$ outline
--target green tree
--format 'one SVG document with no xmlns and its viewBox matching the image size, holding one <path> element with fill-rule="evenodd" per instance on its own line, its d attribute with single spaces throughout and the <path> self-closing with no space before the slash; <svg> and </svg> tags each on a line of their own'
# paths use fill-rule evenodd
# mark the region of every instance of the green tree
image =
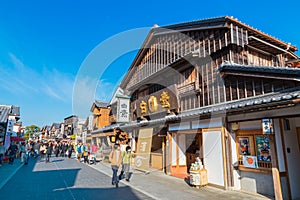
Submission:
<svg viewBox="0 0 300 200">
<path fill-rule="evenodd" d="M 39 132 L 41 131 L 40 127 L 39 127 L 35 125 L 29 125 L 31 126 L 26 126 L 25 130 L 24 139 L 28 140 L 28 139 L 34 135 L 34 134 Z"/>
</svg>

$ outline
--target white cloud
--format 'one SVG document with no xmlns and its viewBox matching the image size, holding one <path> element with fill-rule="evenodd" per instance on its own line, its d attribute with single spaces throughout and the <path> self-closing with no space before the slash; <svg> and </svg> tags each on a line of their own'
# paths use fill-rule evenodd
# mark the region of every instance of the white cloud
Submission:
<svg viewBox="0 0 300 200">
<path fill-rule="evenodd" d="M 87 76 L 83 76 L 85 77 L 80 77 L 80 80 L 77 80 L 76 88 L 73 89 L 76 90 L 73 94 L 73 109 L 74 113 L 75 113 L 81 117 L 85 117 L 89 115 L 91 106 L 95 99 L 103 101 L 109 102 L 115 89 L 113 84 L 104 80 L 99 80 L 98 82 L 95 78 Z M 97 84 L 93 83 L 97 82 Z M 96 89 L 95 87 L 96 84 Z"/>
<path fill-rule="evenodd" d="M 13 94 L 26 95 L 41 94 L 57 100 L 66 102 L 71 101 L 74 81 L 74 77 L 69 74 L 62 73 L 55 69 L 48 70 L 45 66 L 43 71 L 36 71 L 32 68 L 26 65 L 18 58 L 13 54 L 9 53 L 12 65 L 8 67 L 0 64 L 0 71 L 2 75 L 0 78 L 0 87 Z"/>
<path fill-rule="evenodd" d="M 100 80 L 97 85 L 96 95 L 96 99 L 100 99 L 98 100 L 109 102 L 111 100 L 113 93 L 115 90 L 116 89 L 114 84 L 110 83 L 111 82 L 106 82 L 106 80 Z"/>
<path fill-rule="evenodd" d="M 89 75 L 76 77 L 77 82 L 74 88 L 75 79 L 74 75 L 63 73 L 56 69 L 50 69 L 45 66 L 41 66 L 42 70 L 36 70 L 25 64 L 18 58 L 14 54 L 10 53 L 11 64 L 8 67 L 0 64 L 0 88 L 1 88 L 21 98 L 28 96 L 43 96 L 59 102 L 73 104 L 73 113 L 81 117 L 87 117 L 90 113 L 90 108 L 94 100 L 97 99 L 104 101 L 109 102 L 115 90 L 115 85 L 104 79 L 100 80 L 95 77 Z"/>
</svg>

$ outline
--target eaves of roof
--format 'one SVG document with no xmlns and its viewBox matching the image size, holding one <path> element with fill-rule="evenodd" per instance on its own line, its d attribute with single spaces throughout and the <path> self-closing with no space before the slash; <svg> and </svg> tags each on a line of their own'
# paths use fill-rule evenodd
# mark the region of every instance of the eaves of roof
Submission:
<svg viewBox="0 0 300 200">
<path fill-rule="evenodd" d="M 1 104 L 0 109 L 0 123 L 6 123 L 8 118 L 8 115 L 11 109 L 11 107 L 9 106 L 4 106 L 4 105 L 2 106 Z"/>
<path fill-rule="evenodd" d="M 235 75 L 255 77 L 271 78 L 280 79 L 291 80 L 300 81 L 300 68 L 283 67 L 267 66 L 257 66 L 243 65 L 231 63 L 222 63 L 218 69 L 222 76 L 231 75 Z"/>
<path fill-rule="evenodd" d="M 295 103 L 299 103 L 300 97 L 300 88 L 295 89 L 297 90 L 292 91 L 288 91 L 279 93 L 275 93 L 257 96 L 255 97 L 228 102 L 223 103 L 211 106 L 208 106 L 186 111 L 183 112 L 178 115 L 173 115 L 167 116 L 163 118 L 155 119 L 147 121 L 133 122 L 121 125 L 120 124 L 116 124 L 105 127 L 92 133 L 102 133 L 107 131 L 111 131 L 117 128 L 123 130 L 141 127 L 146 126 L 154 126 L 158 124 L 163 124 L 167 122 L 174 122 L 182 120 L 186 120 L 192 118 L 202 117 L 205 118 L 205 116 L 209 117 L 213 114 L 218 115 L 223 115 L 230 114 L 236 112 L 240 112 L 255 109 L 262 108 L 279 105 L 286 105 Z"/>
</svg>

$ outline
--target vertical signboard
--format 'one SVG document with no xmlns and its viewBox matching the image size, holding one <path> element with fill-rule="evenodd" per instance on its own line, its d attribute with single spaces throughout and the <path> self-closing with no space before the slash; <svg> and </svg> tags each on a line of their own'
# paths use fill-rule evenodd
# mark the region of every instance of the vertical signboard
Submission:
<svg viewBox="0 0 300 200">
<path fill-rule="evenodd" d="M 129 122 L 129 101 L 130 99 L 128 98 L 124 98 L 118 97 L 117 114 L 117 122 Z"/>
<path fill-rule="evenodd" d="M 13 131 L 15 120 L 8 120 L 7 127 L 6 131 L 7 129 L 6 134 L 7 134 L 11 135 L 13 132 Z"/>
<path fill-rule="evenodd" d="M 152 141 L 153 128 L 146 128 L 144 129 L 140 129 L 138 139 L 138 143 L 136 161 L 136 167 L 141 170 L 147 171 L 149 170 L 150 156 L 151 151 Z"/>
<path fill-rule="evenodd" d="M 272 134 L 273 132 L 273 124 L 272 119 L 262 119 L 262 124 L 263 134 Z"/>
<path fill-rule="evenodd" d="M 93 130 L 93 126 L 94 116 L 92 115 L 90 115 L 88 119 L 88 130 Z"/>
</svg>

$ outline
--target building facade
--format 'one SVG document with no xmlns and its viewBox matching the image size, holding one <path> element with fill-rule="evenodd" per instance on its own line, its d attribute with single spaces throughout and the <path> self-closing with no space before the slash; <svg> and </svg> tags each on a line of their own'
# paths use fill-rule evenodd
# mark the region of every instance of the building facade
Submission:
<svg viewBox="0 0 300 200">
<path fill-rule="evenodd" d="M 18 121 L 20 118 L 20 107 L 11 105 L 0 105 L 0 142 L 5 142 L 6 138 L 9 142 L 10 141 L 10 137 L 19 137 L 20 135 L 21 130 L 20 129 L 22 125 L 20 121 L 19 123 Z M 5 144 L 5 145 L 8 149 L 9 144 Z"/>
<path fill-rule="evenodd" d="M 220 188 L 241 190 L 273 196 L 278 199 L 283 198 L 300 198 L 298 188 L 300 177 L 299 169 L 300 155 L 299 129 L 297 125 L 299 120 L 299 105 L 300 93 L 299 86 L 300 70 L 296 68 L 298 57 L 295 53 L 297 48 L 251 27 L 231 17 L 221 17 L 161 27 L 152 28 L 124 78 L 120 86 L 126 95 L 130 96 L 130 123 L 120 124 L 116 127 L 124 132 L 131 133 L 138 143 L 142 141 L 149 146 L 150 156 L 148 160 L 151 168 L 162 169 L 165 173 L 184 178 L 189 172 L 190 165 L 199 157 L 207 170 L 209 184 Z M 151 137 L 146 140 L 138 137 L 146 131 L 151 132 Z"/>
</svg>

